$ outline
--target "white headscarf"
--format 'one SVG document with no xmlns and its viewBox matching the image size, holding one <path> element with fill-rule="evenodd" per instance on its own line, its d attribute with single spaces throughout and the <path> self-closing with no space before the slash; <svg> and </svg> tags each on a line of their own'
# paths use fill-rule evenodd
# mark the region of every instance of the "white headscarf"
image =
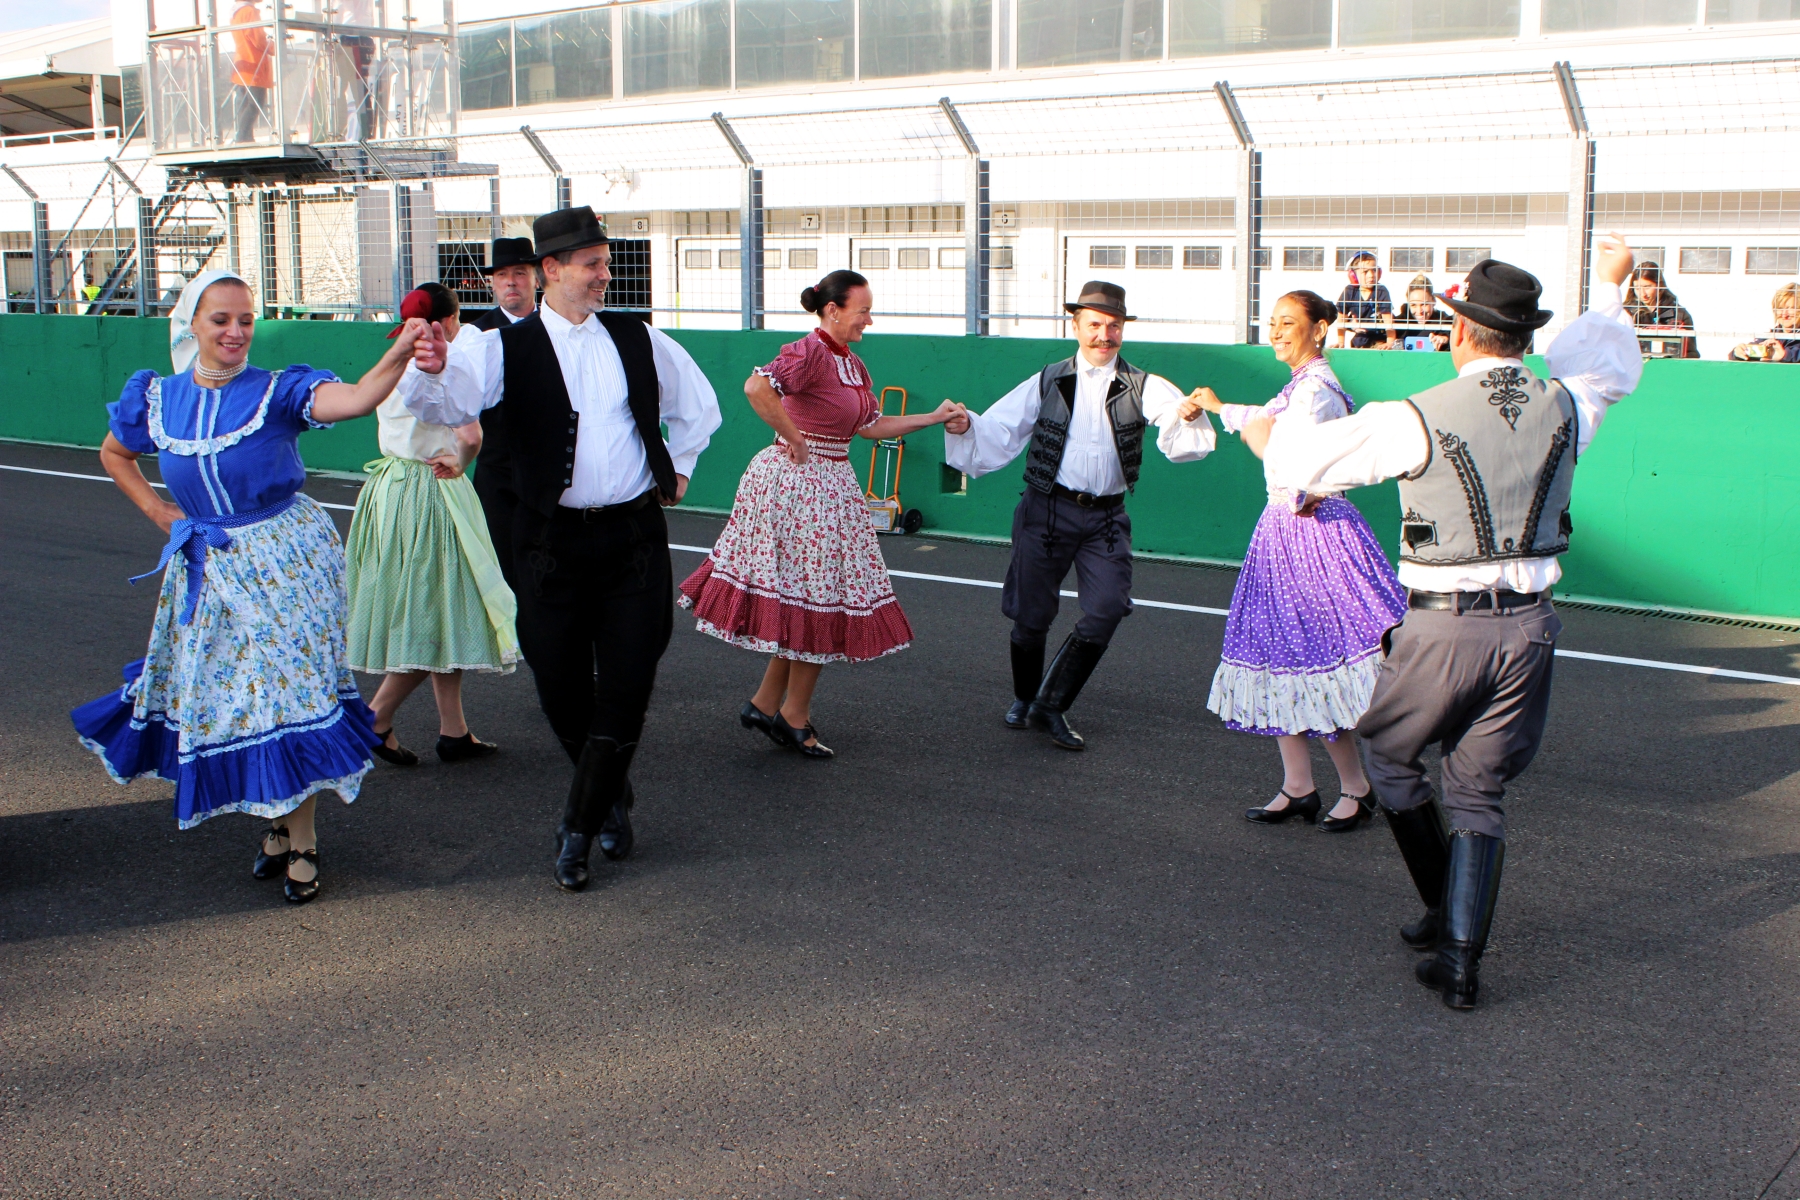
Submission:
<svg viewBox="0 0 1800 1200">
<path fill-rule="evenodd" d="M 245 281 L 235 273 L 227 270 L 210 270 L 201 273 L 189 281 L 182 291 L 170 318 L 170 349 L 172 364 L 176 375 L 184 372 L 192 366 L 198 354 L 198 343 L 192 327 L 193 318 L 202 295 L 208 287 L 223 280 Z"/>
</svg>

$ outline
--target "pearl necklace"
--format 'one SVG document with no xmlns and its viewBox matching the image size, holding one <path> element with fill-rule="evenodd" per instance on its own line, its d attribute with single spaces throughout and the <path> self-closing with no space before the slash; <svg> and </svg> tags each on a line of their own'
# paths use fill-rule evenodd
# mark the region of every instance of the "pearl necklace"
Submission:
<svg viewBox="0 0 1800 1200">
<path fill-rule="evenodd" d="M 217 371 L 213 371 L 198 363 L 195 364 L 194 373 L 198 378 L 211 383 L 216 387 L 227 383 L 241 374 L 248 368 L 247 360 L 232 367 Z"/>
</svg>

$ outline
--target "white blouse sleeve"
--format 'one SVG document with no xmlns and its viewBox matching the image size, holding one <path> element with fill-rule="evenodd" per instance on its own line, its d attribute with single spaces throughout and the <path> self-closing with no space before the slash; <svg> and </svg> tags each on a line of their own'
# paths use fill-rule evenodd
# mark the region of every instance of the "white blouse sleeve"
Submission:
<svg viewBox="0 0 1800 1200">
<path fill-rule="evenodd" d="M 1276 420 L 1264 453 L 1265 478 L 1273 485 L 1304 492 L 1341 491 L 1415 472 L 1429 460 L 1429 446 L 1425 429 L 1416 409 L 1405 401 L 1369 403 L 1353 415 L 1320 423 Z"/>
<path fill-rule="evenodd" d="M 1190 423 L 1180 420 L 1179 410 L 1186 397 L 1176 386 L 1162 376 L 1150 375 L 1146 379 L 1143 395 L 1143 409 L 1147 421 L 1158 428 L 1156 443 L 1159 450 L 1172 462 L 1189 462 L 1203 460 L 1215 447 L 1215 432 L 1206 413 L 1201 411 Z"/>
<path fill-rule="evenodd" d="M 1612 404 L 1633 392 L 1642 375 L 1643 359 L 1634 329 L 1624 311 L 1619 286 L 1602 283 L 1594 287 L 1594 304 L 1560 332 L 1544 355 L 1550 374 L 1568 389 L 1578 411 L 1577 454 L 1583 453 Z"/>
<path fill-rule="evenodd" d="M 431 424 L 458 427 L 479 419 L 481 412 L 499 403 L 503 393 L 503 351 L 498 331 L 479 330 L 465 325 L 455 340 L 450 343 L 443 370 L 436 374 L 425 374 L 409 362 L 395 392 L 412 416 Z"/>
<path fill-rule="evenodd" d="M 969 413 L 970 429 L 962 434 L 945 433 L 945 464 L 971 477 L 978 477 L 1004 467 L 1018 455 L 1028 440 L 1040 410 L 1039 375 L 1033 375 L 1013 389 L 983 413 Z"/>
<path fill-rule="evenodd" d="M 698 459 L 723 421 L 715 389 L 687 351 L 666 333 L 654 327 L 648 327 L 660 391 L 660 415 L 668 430 L 667 445 L 675 473 L 691 479 Z"/>
</svg>

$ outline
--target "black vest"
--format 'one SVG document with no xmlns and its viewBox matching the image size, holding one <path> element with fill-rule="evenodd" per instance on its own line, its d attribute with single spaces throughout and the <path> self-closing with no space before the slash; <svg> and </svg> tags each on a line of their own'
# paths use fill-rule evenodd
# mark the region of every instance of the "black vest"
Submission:
<svg viewBox="0 0 1800 1200">
<path fill-rule="evenodd" d="M 541 310 L 500 331 L 504 373 L 502 401 L 493 411 L 500 411 L 511 458 L 514 487 L 522 502 L 545 516 L 553 515 L 561 495 L 572 483 L 579 414 L 572 408 L 552 341 L 542 322 Z M 661 433 L 659 387 L 648 328 L 639 316 L 601 311 L 597 317 L 619 352 L 628 386 L 628 403 L 657 488 L 670 498 L 676 494 L 675 472 Z"/>
<path fill-rule="evenodd" d="M 1031 440 L 1024 475 L 1026 485 L 1045 494 L 1052 492 L 1066 448 L 1067 436 L 1075 396 L 1077 359 L 1073 358 L 1046 366 L 1040 376 L 1040 411 Z M 1127 490 L 1134 489 L 1141 466 L 1146 421 L 1143 414 L 1142 393 L 1147 374 L 1129 365 L 1122 357 L 1116 360 L 1116 373 L 1109 390 L 1106 405 Z"/>
</svg>

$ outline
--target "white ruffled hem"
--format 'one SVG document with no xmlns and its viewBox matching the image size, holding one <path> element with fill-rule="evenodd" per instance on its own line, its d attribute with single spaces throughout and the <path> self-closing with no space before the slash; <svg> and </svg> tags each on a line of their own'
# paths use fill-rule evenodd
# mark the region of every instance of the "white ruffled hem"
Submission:
<svg viewBox="0 0 1800 1200">
<path fill-rule="evenodd" d="M 767 641 L 742 634 L 730 633 L 703 618 L 696 618 L 697 631 L 737 647 L 789 660 L 817 664 L 871 661 L 894 654 L 908 647 L 911 642 L 903 642 L 884 651 L 870 659 L 853 660 L 843 653 L 820 654 L 787 649 L 772 641 Z M 692 607 L 692 601 L 683 595 L 680 601 L 682 607 Z"/>
<path fill-rule="evenodd" d="M 1376 648 L 1360 658 L 1326 670 L 1309 672 L 1278 672 L 1268 667 L 1221 661 L 1213 680 L 1206 707 L 1227 723 L 1238 728 L 1267 735 L 1328 735 L 1352 729 L 1368 707 L 1380 668 L 1381 656 Z"/>
</svg>

